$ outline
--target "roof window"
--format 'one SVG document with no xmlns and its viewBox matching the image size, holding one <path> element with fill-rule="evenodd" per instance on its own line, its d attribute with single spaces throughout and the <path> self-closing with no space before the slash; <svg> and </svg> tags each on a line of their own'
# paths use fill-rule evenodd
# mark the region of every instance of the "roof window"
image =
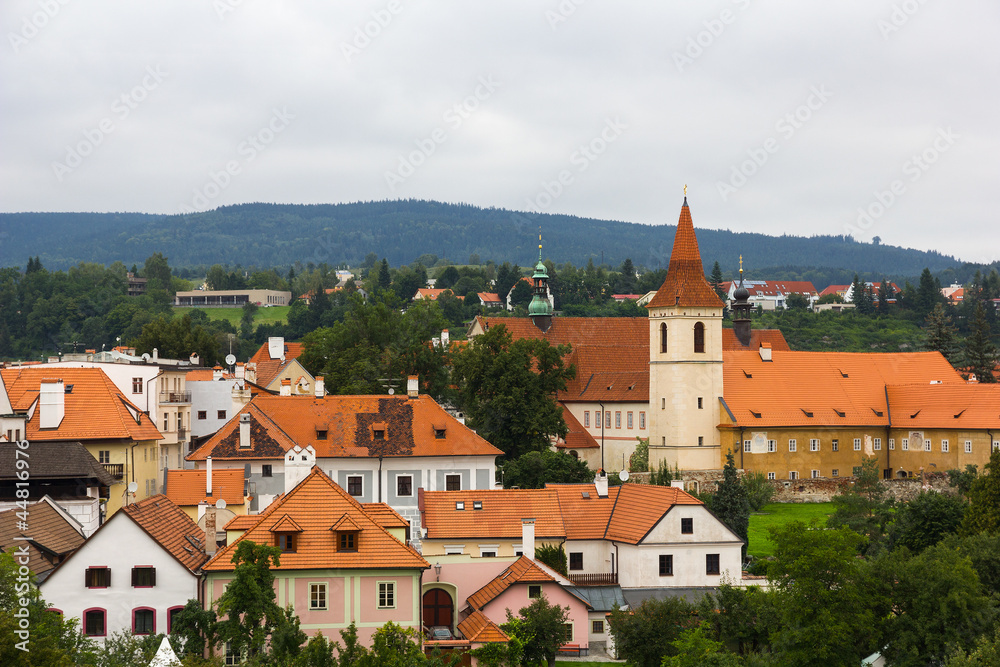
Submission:
<svg viewBox="0 0 1000 667">
<path fill-rule="evenodd" d="M 464 511 L 465 507 L 465 503 L 462 501 L 458 501 L 455 503 L 455 507 L 457 511 Z"/>
<path fill-rule="evenodd" d="M 840 410 L 834 409 L 835 413 L 840 417 L 842 418 L 846 417 L 846 412 Z"/>
<path fill-rule="evenodd" d="M 482 501 L 473 501 L 473 509 L 476 510 L 481 510 L 483 509 L 483 505 Z"/>
</svg>

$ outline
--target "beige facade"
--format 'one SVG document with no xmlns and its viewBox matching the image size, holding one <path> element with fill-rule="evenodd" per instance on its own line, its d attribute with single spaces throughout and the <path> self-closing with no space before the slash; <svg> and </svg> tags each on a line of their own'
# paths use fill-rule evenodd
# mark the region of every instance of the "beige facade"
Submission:
<svg viewBox="0 0 1000 667">
<path fill-rule="evenodd" d="M 604 403 L 603 410 L 604 417 L 600 417 L 603 407 L 597 402 L 576 402 L 564 401 L 563 404 L 591 436 L 599 443 L 603 442 L 604 453 L 603 468 L 614 471 L 625 469 L 638 443 L 638 438 L 647 438 L 649 434 L 649 404 L 644 402 Z M 602 468 L 602 457 L 600 448 L 580 449 L 573 451 L 593 469 Z"/>
</svg>

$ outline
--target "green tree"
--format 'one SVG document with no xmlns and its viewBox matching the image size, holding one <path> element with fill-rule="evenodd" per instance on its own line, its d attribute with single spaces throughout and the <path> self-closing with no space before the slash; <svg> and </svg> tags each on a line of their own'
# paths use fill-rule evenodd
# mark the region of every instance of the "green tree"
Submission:
<svg viewBox="0 0 1000 667">
<path fill-rule="evenodd" d="M 281 615 L 277 624 L 273 630 L 268 644 L 271 660 L 278 665 L 292 665 L 302 653 L 303 645 L 307 643 L 308 637 L 301 629 L 300 622 L 292 607 L 288 606 L 281 611 Z"/>
<path fill-rule="evenodd" d="M 869 539 L 866 550 L 875 550 L 880 545 L 892 516 L 893 499 L 888 497 L 885 485 L 882 481 L 877 457 L 864 457 L 859 471 L 852 486 L 845 491 L 833 497 L 834 512 L 828 520 L 827 524 L 829 528 L 847 527 Z"/>
<path fill-rule="evenodd" d="M 806 311 L 809 306 L 809 299 L 805 296 L 797 292 L 794 292 L 787 295 L 785 302 L 786 309 L 791 310 Z"/>
<path fill-rule="evenodd" d="M 373 634 L 371 648 L 367 653 L 357 664 L 363 667 L 411 667 L 416 664 L 424 663 L 425 659 L 419 641 L 417 631 L 411 628 L 404 628 L 389 620 Z"/>
<path fill-rule="evenodd" d="M 515 306 L 526 306 L 530 303 L 533 294 L 531 286 L 525 280 L 520 280 L 515 284 L 511 293 L 511 304 Z"/>
<path fill-rule="evenodd" d="M 213 610 L 204 608 L 201 602 L 192 598 L 176 615 L 171 626 L 171 639 L 179 654 L 198 656 L 202 656 L 207 647 L 214 646 L 217 632 L 217 617 Z"/>
<path fill-rule="evenodd" d="M 458 398 L 472 425 L 485 438 L 503 451 L 508 458 L 516 458 L 525 452 L 547 449 L 553 436 L 565 436 L 567 429 L 561 411 L 555 400 L 556 392 L 565 388 L 567 381 L 575 377 L 575 367 L 564 367 L 563 358 L 569 351 L 569 346 L 551 346 L 547 340 L 521 339 L 514 341 L 503 325 L 497 325 L 478 337 L 464 350 L 453 356 L 454 381 L 459 387 Z"/>
<path fill-rule="evenodd" d="M 564 576 L 568 576 L 566 552 L 562 544 L 543 544 L 536 545 L 535 552 L 535 560 L 544 564 Z"/>
<path fill-rule="evenodd" d="M 728 452 L 723 470 L 723 480 L 718 484 L 711 504 L 712 512 L 744 542 L 743 552 L 744 556 L 748 545 L 748 536 L 750 505 L 746 491 L 742 484 L 736 469 L 732 452 Z"/>
<path fill-rule="evenodd" d="M 718 261 L 714 261 L 713 268 L 709 280 L 709 282 L 715 292 L 725 304 L 728 300 L 728 295 L 723 288 L 723 276 L 721 268 Z"/>
<path fill-rule="evenodd" d="M 234 576 L 217 602 L 217 613 L 222 620 L 218 623 L 218 643 L 229 643 L 232 651 L 238 655 L 245 653 L 251 658 L 263 652 L 267 639 L 284 619 L 284 611 L 275 603 L 274 581 L 275 577 L 270 566 L 280 566 L 280 549 L 243 539 L 238 545 L 232 558 L 235 565 Z"/>
<path fill-rule="evenodd" d="M 437 277 L 435 288 L 444 289 L 451 288 L 461 277 L 456 267 L 452 265 L 445 268 L 441 272 Z"/>
<path fill-rule="evenodd" d="M 893 522 L 889 531 L 889 541 L 893 548 L 905 547 L 916 554 L 939 542 L 947 536 L 957 532 L 963 520 L 966 504 L 963 498 L 950 494 L 925 491 L 896 510 Z"/>
<path fill-rule="evenodd" d="M 337 667 L 338 663 L 337 659 L 334 655 L 335 642 L 329 642 L 321 632 L 317 631 L 302 650 L 298 663 L 301 667 Z"/>
<path fill-rule="evenodd" d="M 137 354 L 150 353 L 156 348 L 160 357 L 186 359 L 192 354 L 199 354 L 203 365 L 210 366 L 217 364 L 219 349 L 219 342 L 210 330 L 200 325 L 193 324 L 192 316 L 189 312 L 178 318 L 171 318 L 167 316 L 161 316 L 144 325 L 139 338 L 133 341 Z"/>
<path fill-rule="evenodd" d="M 171 286 L 171 271 L 167 259 L 162 253 L 156 252 L 145 260 L 142 276 L 148 280 L 147 289 L 151 290 L 156 289 L 169 290 Z"/>
<path fill-rule="evenodd" d="M 780 626 L 780 614 L 778 596 L 771 591 L 756 586 L 742 587 L 723 582 L 715 592 L 706 595 L 699 606 L 700 616 L 715 626 L 715 633 L 731 649 L 745 655 L 750 653 L 770 650 L 770 634 Z"/>
<path fill-rule="evenodd" d="M 932 275 L 929 269 L 925 267 L 922 271 L 916 293 L 916 299 L 914 305 L 914 309 L 920 317 L 925 317 L 933 311 L 936 304 L 942 302 L 942 297 L 939 286 Z"/>
<path fill-rule="evenodd" d="M 945 662 L 945 667 L 995 667 L 1000 664 L 1000 625 L 994 629 L 992 636 L 985 634 L 977 640 L 975 646 L 966 651 L 961 647 L 957 647 Z"/>
<path fill-rule="evenodd" d="M 774 485 L 767 479 L 764 471 L 746 471 L 741 480 L 742 485 L 745 490 L 752 511 L 757 512 L 761 511 L 765 505 L 771 501 L 775 493 Z"/>
<path fill-rule="evenodd" d="M 696 626 L 695 608 L 682 597 L 668 597 L 663 599 L 648 598 L 636 607 L 626 610 L 615 608 L 609 616 L 609 630 L 613 638 L 618 656 L 636 667 L 658 667 L 665 656 L 674 656 L 677 650 L 672 643 L 687 629 Z"/>
<path fill-rule="evenodd" d="M 631 294 L 635 293 L 637 283 L 636 272 L 631 258 L 626 258 L 620 268 L 620 273 L 616 282 L 615 292 L 621 294 Z"/>
<path fill-rule="evenodd" d="M 933 311 L 926 317 L 924 326 L 925 338 L 923 346 L 925 350 L 940 352 L 950 362 L 954 364 L 957 354 L 956 330 L 951 324 L 951 318 L 945 313 L 943 305 L 939 303 L 934 306 Z"/>
<path fill-rule="evenodd" d="M 973 535 L 979 533 L 1000 533 L 1000 449 L 993 449 L 989 461 L 985 466 L 985 474 L 980 476 L 973 482 L 969 492 L 969 499 L 970 503 L 961 527 L 961 534 L 966 535 Z"/>
<path fill-rule="evenodd" d="M 241 338 L 252 339 L 254 331 L 254 319 L 259 308 L 256 303 L 248 302 L 243 304 L 239 329 Z"/>
<path fill-rule="evenodd" d="M 508 262 L 504 262 L 497 270 L 495 285 L 496 292 L 501 300 L 505 300 L 510 290 L 521 277 L 521 273 L 520 269 L 517 265 L 511 266 Z"/>
<path fill-rule="evenodd" d="M 388 290 L 391 285 L 391 276 L 387 260 L 383 258 L 379 266 L 376 282 L 373 287 L 375 291 L 381 291 Z M 413 297 L 412 293 L 409 297 Z"/>
<path fill-rule="evenodd" d="M 641 438 L 637 436 L 637 444 L 632 454 L 629 458 L 628 467 L 628 472 L 649 472 L 649 458 L 648 454 L 649 438 Z"/>
<path fill-rule="evenodd" d="M 709 632 L 708 624 L 704 622 L 697 626 L 684 631 L 680 636 L 671 643 L 676 653 L 672 656 L 665 656 L 662 661 L 662 667 L 741 667 L 743 663 L 737 655 L 725 651 L 722 642 L 715 641 L 708 636 Z"/>
<path fill-rule="evenodd" d="M 523 645 L 523 664 L 536 664 L 543 660 L 551 667 L 555 665 L 555 656 L 561 646 L 567 641 L 565 625 L 568 620 L 569 608 L 550 604 L 544 593 L 530 604 L 520 609 L 516 618 L 507 609 L 507 622 L 500 627 L 507 633 L 518 637 Z"/>
<path fill-rule="evenodd" d="M 501 465 L 504 488 L 541 489 L 548 483 L 585 483 L 594 480 L 594 475 L 585 462 L 561 451 L 545 450 L 527 452 L 515 459 L 509 459 Z"/>
<path fill-rule="evenodd" d="M 975 308 L 971 334 L 967 337 L 964 345 L 962 365 L 982 383 L 994 383 L 998 380 L 994 374 L 994 370 L 1000 360 L 996 346 L 993 342 L 990 325 L 986 318 L 986 311 L 983 303 L 980 299 Z"/>
<path fill-rule="evenodd" d="M 348 627 L 340 631 L 341 638 L 344 642 L 342 646 L 337 642 L 333 643 L 336 649 L 338 667 L 355 667 L 362 664 L 367 660 L 368 652 L 367 648 L 361 644 L 358 637 L 356 624 L 353 621 Z"/>
</svg>

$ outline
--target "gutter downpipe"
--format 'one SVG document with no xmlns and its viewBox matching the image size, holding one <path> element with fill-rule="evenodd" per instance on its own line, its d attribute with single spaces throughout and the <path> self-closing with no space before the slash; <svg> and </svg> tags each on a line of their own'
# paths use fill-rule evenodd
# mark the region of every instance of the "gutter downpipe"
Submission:
<svg viewBox="0 0 1000 667">
<path fill-rule="evenodd" d="M 888 419 L 886 430 L 886 441 L 885 445 L 886 449 L 886 468 L 888 472 L 888 479 L 893 479 L 894 477 L 890 460 L 890 453 L 889 442 L 891 433 L 892 425 L 891 407 L 889 401 L 887 385 L 885 385 L 884 390 L 885 392 L 886 408 Z"/>
</svg>

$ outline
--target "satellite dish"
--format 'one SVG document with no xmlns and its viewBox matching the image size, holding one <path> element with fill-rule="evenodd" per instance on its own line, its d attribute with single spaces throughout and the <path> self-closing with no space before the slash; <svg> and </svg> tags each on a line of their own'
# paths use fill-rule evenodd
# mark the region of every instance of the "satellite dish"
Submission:
<svg viewBox="0 0 1000 667">
<path fill-rule="evenodd" d="M 133 494 L 137 492 L 138 486 L 137 482 L 132 481 L 128 484 L 127 488 L 128 492 Z"/>
<path fill-rule="evenodd" d="M 225 362 L 228 366 L 232 366 L 236 363 L 236 359 L 235 355 L 231 354 L 228 354 L 225 358 Z"/>
<path fill-rule="evenodd" d="M 623 470 L 619 472 L 619 479 L 623 482 L 627 481 L 629 478 L 629 473 L 627 470 Z"/>
<path fill-rule="evenodd" d="M 390 395 L 394 395 L 394 389 L 390 387 L 388 390 L 388 394 Z"/>
<path fill-rule="evenodd" d="M 227 504 L 225 500 L 221 498 L 216 501 L 215 505 L 216 509 L 220 510 L 225 509 Z"/>
</svg>

